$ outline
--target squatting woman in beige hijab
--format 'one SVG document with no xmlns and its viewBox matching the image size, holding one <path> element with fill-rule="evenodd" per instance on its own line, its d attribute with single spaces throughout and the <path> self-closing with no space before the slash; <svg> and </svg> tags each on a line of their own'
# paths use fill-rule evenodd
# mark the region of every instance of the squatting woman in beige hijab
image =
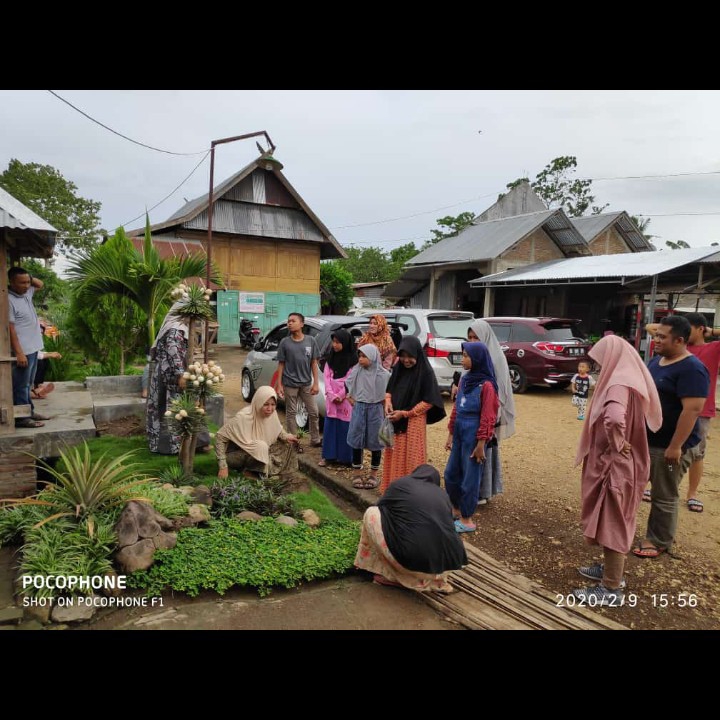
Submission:
<svg viewBox="0 0 720 720">
<path fill-rule="evenodd" d="M 297 470 L 297 455 L 292 446 L 298 443 L 297 437 L 286 432 L 283 428 L 276 411 L 277 401 L 277 393 L 269 386 L 261 386 L 254 395 L 251 404 L 241 410 L 217 432 L 215 440 L 216 454 L 219 467 L 218 478 L 228 477 L 228 468 L 241 469 L 260 473 L 261 478 Z"/>
</svg>

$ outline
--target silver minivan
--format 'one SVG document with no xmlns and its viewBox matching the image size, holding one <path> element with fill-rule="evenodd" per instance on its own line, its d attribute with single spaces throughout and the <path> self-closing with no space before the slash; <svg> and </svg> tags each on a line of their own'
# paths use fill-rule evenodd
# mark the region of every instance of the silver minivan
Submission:
<svg viewBox="0 0 720 720">
<path fill-rule="evenodd" d="M 462 368 L 461 362 L 462 354 L 461 343 L 467 340 L 467 332 L 475 317 L 473 312 L 436 309 L 427 309 L 395 308 L 383 310 L 368 311 L 364 317 L 381 314 L 390 322 L 398 322 L 408 327 L 402 331 L 404 335 L 411 334 L 418 337 L 435 375 L 441 391 L 450 391 L 454 373 Z"/>
</svg>

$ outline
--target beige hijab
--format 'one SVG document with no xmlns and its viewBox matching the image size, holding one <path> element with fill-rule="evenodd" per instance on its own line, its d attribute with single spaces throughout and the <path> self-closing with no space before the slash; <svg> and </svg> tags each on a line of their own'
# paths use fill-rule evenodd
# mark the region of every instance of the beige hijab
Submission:
<svg viewBox="0 0 720 720">
<path fill-rule="evenodd" d="M 232 420 L 222 427 L 220 432 L 231 441 L 244 450 L 256 460 L 265 464 L 266 470 L 270 460 L 269 455 L 269 448 L 277 439 L 283 431 L 277 412 L 267 417 L 263 415 L 261 411 L 264 404 L 271 398 L 277 399 L 276 392 L 269 386 L 261 386 L 254 395 L 250 405 L 239 411 Z"/>
<path fill-rule="evenodd" d="M 601 365 L 601 369 L 589 409 L 587 421 L 584 425 L 576 457 L 576 465 L 580 463 L 589 452 L 591 443 L 591 432 L 594 432 L 594 426 L 602 414 L 610 388 L 617 385 L 626 386 L 635 392 L 636 399 L 640 402 L 647 426 L 653 431 L 657 431 L 662 424 L 662 410 L 655 382 L 635 349 L 625 340 L 615 335 L 610 335 L 602 338 L 589 352 L 589 356 Z"/>
</svg>

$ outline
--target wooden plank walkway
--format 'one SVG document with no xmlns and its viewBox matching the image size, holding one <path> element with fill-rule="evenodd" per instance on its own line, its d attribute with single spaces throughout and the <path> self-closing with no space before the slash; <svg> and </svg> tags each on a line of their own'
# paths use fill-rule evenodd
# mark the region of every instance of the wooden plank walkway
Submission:
<svg viewBox="0 0 720 720">
<path fill-rule="evenodd" d="M 556 594 L 549 592 L 536 583 L 511 571 L 505 566 L 469 544 L 465 543 L 469 563 L 463 570 L 452 572 L 449 579 L 456 591 L 448 595 L 437 593 L 420 593 L 423 598 L 434 608 L 465 627 L 471 629 L 518 630 L 542 629 L 557 630 L 563 629 L 582 630 L 614 629 L 623 631 L 628 628 L 590 609 L 582 607 L 558 607 Z"/>
</svg>

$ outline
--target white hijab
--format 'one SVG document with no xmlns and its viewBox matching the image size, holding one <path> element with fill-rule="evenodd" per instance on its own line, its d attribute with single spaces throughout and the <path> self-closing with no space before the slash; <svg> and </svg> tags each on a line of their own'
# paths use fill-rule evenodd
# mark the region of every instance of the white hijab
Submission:
<svg viewBox="0 0 720 720">
<path fill-rule="evenodd" d="M 495 432 L 498 440 L 508 439 L 515 433 L 515 407 L 509 370 L 507 360 L 491 327 L 485 320 L 477 319 L 469 326 L 481 341 L 487 346 L 494 367 L 498 390 L 500 408 L 498 416 L 499 425 Z"/>
<path fill-rule="evenodd" d="M 390 373 L 380 364 L 380 353 L 376 345 L 366 344 L 358 348 L 370 361 L 370 365 L 366 368 L 362 367 L 359 363 L 353 367 L 346 381 L 346 386 L 349 394 L 357 401 L 368 403 L 378 403 L 384 400 Z"/>
<path fill-rule="evenodd" d="M 152 348 L 155 348 L 162 337 L 172 329 L 176 329 L 180 331 L 188 338 L 189 332 L 189 319 L 185 316 L 179 315 L 179 311 L 183 303 L 179 301 L 173 304 L 166 315 L 162 324 L 156 335 Z"/>
</svg>

